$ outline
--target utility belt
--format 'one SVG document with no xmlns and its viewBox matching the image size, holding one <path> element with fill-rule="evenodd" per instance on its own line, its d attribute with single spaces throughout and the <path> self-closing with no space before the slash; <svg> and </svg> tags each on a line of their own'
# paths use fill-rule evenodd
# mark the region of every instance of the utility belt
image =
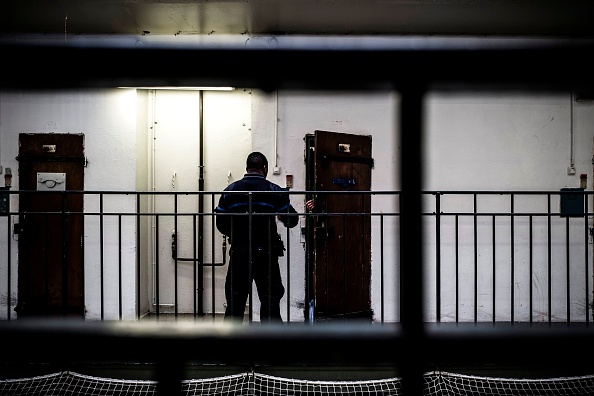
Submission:
<svg viewBox="0 0 594 396">
<path fill-rule="evenodd" d="M 267 243 L 264 244 L 256 242 L 252 242 L 252 253 L 262 254 L 271 252 L 277 256 L 281 257 L 284 256 L 285 247 L 283 242 L 279 234 L 277 234 L 276 238 L 272 241 L 272 245 L 269 247 Z M 245 244 L 238 243 L 234 244 L 230 241 L 231 246 L 230 253 L 234 251 L 245 254 L 249 252 L 249 247 Z"/>
</svg>

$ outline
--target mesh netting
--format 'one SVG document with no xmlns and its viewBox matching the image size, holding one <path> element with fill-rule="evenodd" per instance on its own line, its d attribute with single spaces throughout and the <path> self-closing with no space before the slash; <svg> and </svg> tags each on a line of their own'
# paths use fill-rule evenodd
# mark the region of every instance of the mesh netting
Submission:
<svg viewBox="0 0 594 396">
<path fill-rule="evenodd" d="M 397 378 L 360 381 L 319 381 L 284 378 L 256 373 L 242 373 L 226 376 L 204 379 L 183 380 L 180 393 L 184 396 L 205 395 L 311 395 L 317 396 L 349 394 L 366 395 L 402 395 L 401 380 Z M 535 396 L 594 395 L 594 376 L 567 377 L 540 379 L 518 379 L 475 376 L 436 371 L 425 374 L 424 396 L 447 396 L 500 395 Z M 124 380 L 82 375 L 74 372 L 66 371 L 48 375 L 25 378 L 0 380 L 0 396 L 79 395 L 84 396 L 125 395 L 157 395 L 157 381 L 143 380 Z"/>
</svg>

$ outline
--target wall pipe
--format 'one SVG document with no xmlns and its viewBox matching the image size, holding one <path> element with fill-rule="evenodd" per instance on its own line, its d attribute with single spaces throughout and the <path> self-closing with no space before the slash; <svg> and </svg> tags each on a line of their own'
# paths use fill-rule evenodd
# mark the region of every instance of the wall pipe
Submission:
<svg viewBox="0 0 594 396">
<path fill-rule="evenodd" d="M 279 119 L 278 108 L 278 90 L 276 90 L 275 93 L 275 116 L 274 143 L 274 167 L 273 171 L 274 175 L 279 173 L 278 158 L 278 123 Z"/>
<path fill-rule="evenodd" d="M 574 146 L 574 111 L 573 107 L 574 97 L 574 92 L 572 91 L 570 95 L 570 166 L 571 172 L 575 172 Z"/>
<path fill-rule="evenodd" d="M 156 128 L 157 124 L 156 119 L 157 91 L 152 89 L 149 93 L 152 105 L 150 110 L 151 148 L 151 184 L 150 188 L 153 193 L 155 192 L 156 179 L 155 174 L 156 168 L 155 164 L 156 148 Z M 152 305 L 154 306 L 156 302 L 155 298 L 157 289 L 156 282 L 156 258 L 157 252 L 155 248 L 155 242 L 157 238 L 155 224 L 155 216 L 151 216 L 151 237 L 152 245 L 151 249 L 152 289 Z M 154 214 L 156 206 L 155 201 L 155 195 L 151 193 L 150 201 L 151 209 L 151 213 Z"/>
<path fill-rule="evenodd" d="M 204 118 L 203 107 L 204 91 L 200 89 L 199 94 L 199 184 L 198 186 L 200 194 L 198 196 L 198 213 L 202 214 L 204 211 L 204 196 L 200 193 L 204 191 Z M 204 229 L 203 231 L 204 223 L 203 216 L 200 215 L 198 219 L 199 224 L 198 229 L 198 256 L 199 260 L 198 277 L 198 284 L 197 288 L 198 298 L 198 311 L 199 315 L 204 315 L 203 299 L 204 285 L 203 287 L 204 278 L 203 274 L 204 254 Z M 196 269 L 196 264 L 193 265 Z"/>
</svg>

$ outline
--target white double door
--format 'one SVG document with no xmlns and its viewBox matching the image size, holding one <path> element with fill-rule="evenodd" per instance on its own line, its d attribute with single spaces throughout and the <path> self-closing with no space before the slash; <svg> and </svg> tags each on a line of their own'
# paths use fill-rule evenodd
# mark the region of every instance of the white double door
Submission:
<svg viewBox="0 0 594 396">
<path fill-rule="evenodd" d="M 177 305 L 178 313 L 211 312 L 223 313 L 224 309 L 224 280 L 227 266 L 222 266 L 222 236 L 215 230 L 213 235 L 212 221 L 213 203 L 212 194 L 195 194 L 200 191 L 211 192 L 221 191 L 228 184 L 229 178 L 243 171 L 245 164 L 245 154 L 251 150 L 251 102 L 249 93 L 243 90 L 219 91 L 157 90 L 149 92 L 149 124 L 153 129 L 151 153 L 149 157 L 149 185 L 156 193 L 151 210 L 155 213 L 178 213 L 178 216 L 159 216 L 158 222 L 153 218 L 151 242 L 153 255 L 151 274 L 152 313 L 156 311 L 158 305 L 160 313 L 172 313 Z M 207 265 L 201 267 L 194 259 L 202 261 Z M 166 192 L 190 194 L 161 194 Z M 215 206 L 219 196 L 215 196 Z"/>
</svg>

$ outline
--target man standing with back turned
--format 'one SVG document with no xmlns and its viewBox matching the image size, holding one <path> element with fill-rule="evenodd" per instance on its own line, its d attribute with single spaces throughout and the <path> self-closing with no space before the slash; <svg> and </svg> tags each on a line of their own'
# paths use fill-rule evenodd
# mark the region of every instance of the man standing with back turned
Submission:
<svg viewBox="0 0 594 396">
<path fill-rule="evenodd" d="M 282 281 L 278 259 L 283 253 L 284 248 L 277 231 L 276 218 L 286 227 L 295 227 L 299 221 L 297 215 L 287 215 L 297 213 L 290 202 L 289 196 L 280 186 L 267 180 L 268 162 L 265 156 L 259 152 L 253 152 L 248 155 L 246 162 L 246 173 L 243 178 L 227 186 L 220 198 L 216 210 L 216 225 L 218 230 L 230 239 L 230 257 L 225 286 L 226 305 L 225 320 L 243 321 L 245 308 L 253 278 L 261 304 L 260 322 L 282 322 L 280 311 L 280 301 L 285 291 Z"/>
</svg>

